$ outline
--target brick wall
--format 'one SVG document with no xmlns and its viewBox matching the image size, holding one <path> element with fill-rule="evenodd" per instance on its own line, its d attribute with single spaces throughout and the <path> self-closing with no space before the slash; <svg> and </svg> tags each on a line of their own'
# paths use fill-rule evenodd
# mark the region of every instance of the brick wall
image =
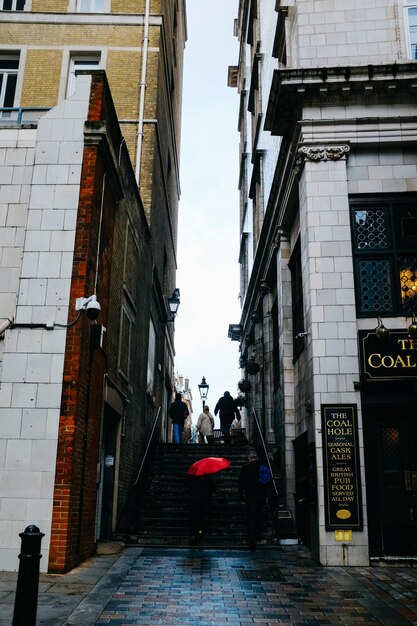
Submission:
<svg viewBox="0 0 417 626">
<path fill-rule="evenodd" d="M 20 106 L 25 107 L 53 107 L 57 102 L 60 79 L 60 75 L 62 60 L 62 51 L 58 50 L 47 50 L 29 49 L 27 52 L 24 71 L 25 72 Z"/>
<path fill-rule="evenodd" d="M 54 13 L 59 12 L 67 12 L 68 8 L 68 4 L 69 0 L 32 0 L 32 12 L 52 12 Z"/>
</svg>

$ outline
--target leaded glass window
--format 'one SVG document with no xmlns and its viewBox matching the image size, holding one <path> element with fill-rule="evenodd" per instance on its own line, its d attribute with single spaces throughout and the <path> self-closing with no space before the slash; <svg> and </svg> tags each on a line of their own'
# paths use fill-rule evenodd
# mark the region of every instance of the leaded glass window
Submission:
<svg viewBox="0 0 417 626">
<path fill-rule="evenodd" d="M 355 273 L 357 310 L 359 316 L 392 315 L 410 315 L 417 312 L 417 198 L 415 194 L 404 196 L 384 196 L 383 201 L 372 200 L 366 201 L 352 199 L 352 241 Z"/>
</svg>

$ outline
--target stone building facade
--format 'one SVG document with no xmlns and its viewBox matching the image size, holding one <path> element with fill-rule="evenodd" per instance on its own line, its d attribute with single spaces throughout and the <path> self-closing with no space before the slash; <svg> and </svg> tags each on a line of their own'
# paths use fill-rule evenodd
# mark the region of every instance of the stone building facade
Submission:
<svg viewBox="0 0 417 626">
<path fill-rule="evenodd" d="M 67 571 L 92 554 L 98 541 L 107 540 L 129 527 L 129 501 L 156 417 L 158 438 L 168 438 L 167 410 L 174 386 L 174 328 L 167 300 L 175 292 L 182 68 L 186 34 L 184 2 L 109 0 L 24 1 L 0 10 L 0 494 L 0 569 L 17 570 L 21 531 L 33 523 L 43 532 L 41 569 L 59 572 Z M 100 313 L 89 319 L 98 300 Z"/>
<path fill-rule="evenodd" d="M 254 410 L 275 463 L 281 507 L 292 512 L 299 537 L 311 548 L 314 557 L 323 565 L 362 565 L 393 556 L 404 558 L 417 555 L 416 423 L 414 401 L 416 387 L 417 221 L 416 31 L 417 3 L 411 0 L 340 1 L 314 2 L 303 0 L 271 3 L 260 0 L 240 0 L 235 29 L 240 42 L 239 66 L 229 68 L 229 83 L 239 93 L 241 281 L 242 316 L 239 324 L 230 325 L 230 338 L 240 340 L 242 377 L 251 381 L 246 410 L 249 429 L 254 429 Z M 250 374 L 253 361 L 260 366 L 259 373 Z"/>
</svg>

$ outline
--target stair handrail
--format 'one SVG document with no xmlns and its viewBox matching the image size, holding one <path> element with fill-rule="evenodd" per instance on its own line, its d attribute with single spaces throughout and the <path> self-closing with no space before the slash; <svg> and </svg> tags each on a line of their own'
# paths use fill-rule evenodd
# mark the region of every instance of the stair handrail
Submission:
<svg viewBox="0 0 417 626">
<path fill-rule="evenodd" d="M 153 423 L 152 427 L 145 451 L 142 460 L 141 464 L 139 468 L 137 476 L 134 483 L 134 487 L 138 484 L 140 476 L 144 466 L 151 444 L 153 437 L 161 411 L 161 407 L 158 407 L 157 413 Z"/>
<path fill-rule="evenodd" d="M 258 430 L 262 445 L 267 464 L 271 473 L 272 479 L 273 488 L 275 493 L 275 496 L 278 497 L 278 491 L 275 480 L 272 468 L 267 450 L 265 440 L 261 429 L 260 424 L 255 408 L 252 409 L 256 426 Z"/>
</svg>

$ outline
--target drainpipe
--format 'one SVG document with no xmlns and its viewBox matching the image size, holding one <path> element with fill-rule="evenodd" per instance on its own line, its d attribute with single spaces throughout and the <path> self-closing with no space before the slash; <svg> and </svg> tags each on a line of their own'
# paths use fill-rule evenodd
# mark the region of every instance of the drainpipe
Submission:
<svg viewBox="0 0 417 626">
<path fill-rule="evenodd" d="M 7 329 L 8 328 L 13 324 L 14 320 L 15 319 L 13 315 L 10 315 L 0 326 L 0 337 L 2 336 Z"/>
<path fill-rule="evenodd" d="M 142 52 L 142 63 L 140 89 L 139 111 L 138 122 L 137 145 L 135 175 L 136 180 L 139 188 L 141 161 L 141 155 L 143 136 L 144 118 L 145 100 L 146 82 L 147 60 L 148 51 L 149 33 L 150 0 L 146 0 L 144 20 L 144 32 Z"/>
</svg>

